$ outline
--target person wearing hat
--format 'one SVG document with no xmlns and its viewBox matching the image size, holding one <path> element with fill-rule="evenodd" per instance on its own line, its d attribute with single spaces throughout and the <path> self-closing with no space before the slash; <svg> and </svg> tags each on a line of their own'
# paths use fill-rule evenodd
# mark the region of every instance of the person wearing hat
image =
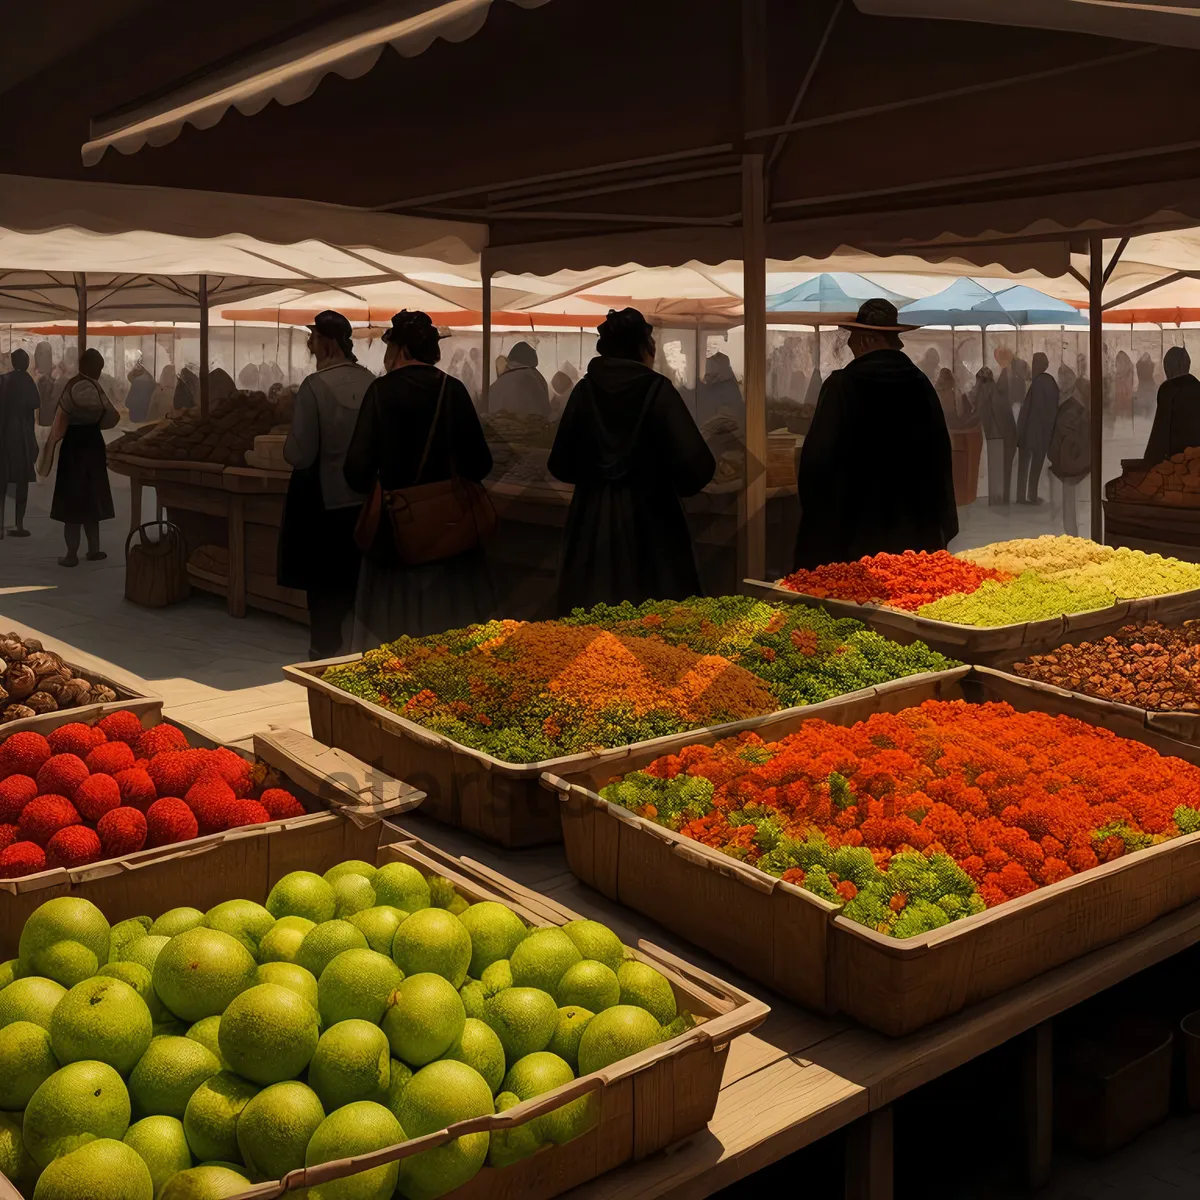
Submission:
<svg viewBox="0 0 1200 1200">
<path fill-rule="evenodd" d="M 406 311 L 396 314 L 384 335 L 386 374 L 374 381 L 366 393 L 345 461 L 344 478 L 354 492 L 373 496 L 376 486 L 389 493 L 457 478 L 479 484 L 492 471 L 493 461 L 473 401 L 461 381 L 439 370 L 440 335 L 427 313 Z M 397 551 L 390 520 L 379 519 L 372 544 L 364 550 L 355 615 L 353 649 L 372 649 L 405 635 L 422 636 L 489 620 L 497 608 L 486 557 L 481 546 L 419 565 L 405 564 Z"/>
<path fill-rule="evenodd" d="M 536 350 L 528 342 L 520 341 L 511 348 L 506 356 L 507 368 L 489 387 L 488 410 L 493 413 L 504 411 L 519 415 L 532 415 L 548 418 L 550 413 L 550 391 L 546 380 L 539 370 L 539 360 Z"/>
<path fill-rule="evenodd" d="M 62 390 L 50 436 L 43 450 L 38 470 L 43 476 L 48 475 L 56 446 L 61 444 L 50 515 L 52 520 L 63 522 L 66 555 L 57 561 L 64 567 L 77 567 L 81 531 L 87 535 L 87 560 L 96 561 L 107 558 L 99 544 L 99 522 L 112 519 L 115 514 L 108 476 L 105 444 L 102 431 L 114 427 L 119 421 L 119 415 L 99 383 L 105 360 L 95 348 L 88 348 L 79 361 L 79 373 L 68 380 Z"/>
<path fill-rule="evenodd" d="M 824 564 L 851 561 L 878 553 L 944 549 L 959 530 L 953 485 L 951 441 L 936 390 L 923 371 L 904 354 L 900 334 L 916 327 L 899 323 L 896 307 L 884 299 L 864 302 L 854 321 L 841 326 L 849 331 L 850 365 L 832 373 L 823 385 L 798 466 L 798 487 L 801 515 L 795 550 L 796 569 L 811 569 Z"/>
<path fill-rule="evenodd" d="M 654 370 L 656 347 L 653 328 L 637 309 L 610 311 L 598 329 L 597 352 L 566 404 L 547 465 L 555 479 L 575 486 L 565 525 L 558 591 L 558 612 L 562 614 L 599 604 L 685 598 L 703 594 L 691 533 L 681 498 L 696 495 L 712 480 L 717 464 L 683 399 L 669 378 Z"/>
<path fill-rule="evenodd" d="M 350 322 L 338 312 L 327 310 L 318 314 L 309 329 L 308 350 L 315 357 L 316 370 L 305 378 L 296 393 L 291 423 L 284 447 L 284 457 L 292 467 L 280 533 L 277 581 L 281 586 L 305 591 L 310 619 L 310 658 L 316 660 L 346 654 L 361 558 L 354 541 L 355 523 L 364 497 L 347 485 L 342 470 L 364 396 L 376 376 L 355 360 Z"/>
</svg>

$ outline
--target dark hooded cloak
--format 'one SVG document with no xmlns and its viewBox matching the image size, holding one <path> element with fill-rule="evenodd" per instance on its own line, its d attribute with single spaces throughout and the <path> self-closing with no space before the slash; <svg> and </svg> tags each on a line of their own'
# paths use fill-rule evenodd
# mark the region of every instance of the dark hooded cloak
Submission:
<svg viewBox="0 0 1200 1200">
<path fill-rule="evenodd" d="M 575 386 L 564 410 L 548 462 L 550 474 L 575 488 L 565 528 L 558 601 L 560 613 L 600 603 L 641 602 L 647 599 L 681 599 L 702 593 L 690 532 L 680 498 L 697 494 L 714 477 L 715 461 L 677 390 L 664 376 L 636 361 L 612 357 L 592 359 L 585 377 Z"/>
<path fill-rule="evenodd" d="M 847 562 L 878 553 L 944 549 L 959 530 L 953 486 L 951 443 L 937 393 L 925 374 L 900 350 L 887 349 L 870 352 L 831 374 L 822 387 L 817 409 L 801 452 L 797 476 L 801 518 L 796 544 L 796 567 L 810 569 L 826 563 Z"/>
</svg>

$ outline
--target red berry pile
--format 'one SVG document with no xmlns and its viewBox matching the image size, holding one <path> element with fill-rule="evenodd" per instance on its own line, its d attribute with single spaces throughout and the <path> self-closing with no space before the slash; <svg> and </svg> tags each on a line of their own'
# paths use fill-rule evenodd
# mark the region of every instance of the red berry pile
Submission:
<svg viewBox="0 0 1200 1200">
<path fill-rule="evenodd" d="M 77 867 L 238 827 L 303 815 L 305 810 L 293 794 L 279 787 L 263 787 L 252 764 L 228 748 L 192 749 L 182 731 L 166 722 L 144 730 L 137 715 L 123 710 L 106 716 L 95 724 L 69 723 L 45 735 L 32 731 L 17 732 L 0 743 L 0 878 L 17 878 L 51 868 Z"/>
</svg>

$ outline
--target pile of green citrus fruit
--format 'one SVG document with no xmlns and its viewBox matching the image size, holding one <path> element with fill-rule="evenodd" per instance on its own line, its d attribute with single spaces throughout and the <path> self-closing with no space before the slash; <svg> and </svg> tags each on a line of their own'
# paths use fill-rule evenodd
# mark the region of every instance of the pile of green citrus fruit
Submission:
<svg viewBox="0 0 1200 1200">
<path fill-rule="evenodd" d="M 319 875 L 299 870 L 279 880 L 263 905 L 235 898 L 204 912 L 186 907 L 110 925 L 98 908 L 80 897 L 52 898 L 31 915 L 21 933 L 18 958 L 0 964 L 0 1171 L 32 1200 L 220 1200 L 300 1168 L 365 1154 L 523 1103 L 674 1036 L 690 1025 L 664 975 L 630 957 L 610 929 L 590 920 L 531 930 L 513 910 L 496 901 L 468 902 L 445 877 L 427 877 L 409 864 L 350 861 Z M 469 1181 L 485 1165 L 500 1168 L 585 1132 L 594 1117 L 587 1095 L 511 1130 L 468 1134 L 412 1157 L 308 1189 L 309 1200 L 432 1200 Z"/>
</svg>

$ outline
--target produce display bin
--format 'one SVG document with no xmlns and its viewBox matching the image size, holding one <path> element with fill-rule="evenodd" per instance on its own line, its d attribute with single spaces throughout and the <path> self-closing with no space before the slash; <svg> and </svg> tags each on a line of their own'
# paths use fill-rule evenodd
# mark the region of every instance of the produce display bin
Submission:
<svg viewBox="0 0 1200 1200">
<path fill-rule="evenodd" d="M 640 749 L 614 771 L 606 764 L 565 776 L 547 773 L 543 783 L 560 798 L 567 863 L 581 881 L 658 922 L 794 1001 L 829 1014 L 842 1013 L 887 1035 L 902 1036 L 978 1003 L 1100 947 L 1111 944 L 1200 897 L 1200 834 L 1186 835 L 1125 856 L 931 932 L 900 940 L 839 916 L 834 905 L 601 799 L 598 791 L 615 776 L 647 766 L 658 754 Z M 1035 684 L 980 666 L 947 678 L 934 678 L 844 701 L 819 713 L 778 714 L 755 729 L 766 740 L 792 734 L 810 715 L 849 726 L 879 711 L 896 712 L 931 699 L 1008 702 L 1016 709 L 1074 716 L 1200 766 L 1200 752 L 1144 727 L 1133 727 L 1110 705 Z M 722 735 L 710 731 L 690 739 L 711 746 Z"/>
<path fill-rule="evenodd" d="M 19 719 L 0 724 L 0 740 L 22 730 L 31 730 L 44 734 L 63 725 L 78 722 L 93 724 L 107 714 L 122 710 L 132 711 L 144 722 L 156 723 L 162 713 L 163 699 L 154 693 L 134 690 L 130 685 L 114 680 L 96 671 L 65 662 L 81 678 L 93 683 L 107 686 L 116 694 L 116 700 L 90 704 Z"/>
<path fill-rule="evenodd" d="M 1039 680 L 1030 679 L 1016 674 L 1012 667 L 1034 654 L 1052 652 L 1067 643 L 1094 642 L 1115 634 L 1124 627 L 1136 621 L 1155 620 L 1169 625 L 1200 616 L 1200 605 L 1193 604 L 1189 610 L 1176 617 L 1157 615 L 1147 616 L 1132 614 L 1077 633 L 1069 631 L 1050 647 L 1012 652 L 1003 656 L 993 666 L 998 670 L 1035 689 L 1055 695 L 1073 697 L 1088 720 L 1132 738 L 1140 727 L 1194 747 L 1200 747 L 1200 713 L 1181 711 L 1156 711 L 1073 691 Z"/>
<path fill-rule="evenodd" d="M 448 1195 L 459 1200 L 499 1200 L 518 1196 L 525 1200 L 548 1200 L 629 1162 L 645 1158 L 704 1129 L 714 1114 L 730 1043 L 760 1026 L 770 1012 L 768 1005 L 655 946 L 643 941 L 626 953 L 660 971 L 670 982 L 680 1009 L 697 1017 L 698 1025 L 679 1036 L 502 1113 L 457 1123 L 439 1132 L 361 1156 L 297 1170 L 280 1180 L 256 1185 L 232 1200 L 266 1200 L 401 1160 L 469 1133 L 511 1129 L 587 1094 L 595 1097 L 590 1128 L 568 1144 L 548 1147 L 504 1169 L 484 1167 L 472 1181 Z M 157 874 L 124 915 L 159 911 L 182 903 L 200 907 L 235 896 L 264 902 L 273 883 L 290 870 L 305 869 L 319 872 L 350 855 L 380 864 L 403 861 L 427 875 L 444 875 L 470 901 L 493 900 L 507 905 L 534 927 L 562 926 L 578 915 L 470 860 L 458 859 L 394 827 L 377 822 L 373 832 L 387 834 L 368 852 L 361 846 L 338 848 L 311 840 L 264 864 L 262 869 L 243 874 L 234 863 L 222 862 L 201 881 L 196 872 Z M 13 1193 L 1 1176 L 0 1199 Z M 104 910 L 112 922 L 120 915 Z"/>
<path fill-rule="evenodd" d="M 234 893 L 236 887 L 257 890 L 304 863 L 322 861 L 326 868 L 348 858 L 372 858 L 389 826 L 388 820 L 419 805 L 424 797 L 417 789 L 383 776 L 343 752 L 322 746 L 297 731 L 283 730 L 255 735 L 252 753 L 229 747 L 250 761 L 261 761 L 278 773 L 281 785 L 293 793 L 307 811 L 303 816 L 234 829 L 75 868 L 53 868 L 17 879 L 0 880 L 0 958 L 14 957 L 23 922 L 42 902 L 61 895 L 81 896 L 97 904 L 114 923 L 156 908 L 187 904 L 205 910 Z M 183 721 L 171 721 L 187 734 L 190 746 L 212 749 L 220 745 Z"/>
<path fill-rule="evenodd" d="M 914 613 L 881 605 L 863 604 L 799 593 L 775 583 L 746 578 L 742 586 L 745 593 L 774 602 L 799 603 L 822 609 L 837 617 L 848 617 L 859 621 L 876 632 L 903 645 L 919 640 L 934 650 L 964 662 L 992 666 L 1020 655 L 1041 652 L 1061 643 L 1069 632 L 1081 632 L 1115 620 L 1127 623 L 1135 604 L 1142 619 L 1155 615 L 1151 607 L 1152 601 L 1172 600 L 1176 597 L 1156 597 L 1151 600 L 1121 601 L 1107 608 L 1063 615 L 1038 621 L 990 627 L 958 624 L 922 618 Z M 1200 592 L 1176 594 L 1195 597 L 1192 602 L 1200 610 Z"/>
<path fill-rule="evenodd" d="M 340 748 L 425 792 L 424 814 L 511 849 L 561 842 L 560 806 L 539 784 L 545 772 L 559 775 L 604 769 L 610 774 L 621 772 L 632 756 L 653 758 L 695 741 L 701 734 L 717 738 L 754 728 L 788 714 L 816 715 L 855 696 L 865 697 L 921 679 L 936 679 L 955 672 L 932 673 L 909 677 L 828 701 L 592 753 L 583 753 L 527 764 L 508 763 L 433 732 L 381 706 L 356 697 L 321 678 L 326 667 L 357 661 L 360 655 L 284 667 L 284 675 L 307 690 L 313 738 Z"/>
</svg>

